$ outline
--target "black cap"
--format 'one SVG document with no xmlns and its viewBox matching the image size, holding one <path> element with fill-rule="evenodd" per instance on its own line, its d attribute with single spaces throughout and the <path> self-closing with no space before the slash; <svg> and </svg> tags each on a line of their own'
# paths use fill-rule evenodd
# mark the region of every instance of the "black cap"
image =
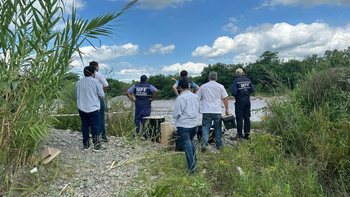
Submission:
<svg viewBox="0 0 350 197">
<path fill-rule="evenodd" d="M 140 78 L 141 81 L 146 81 L 147 80 L 147 76 L 146 75 L 142 75 Z"/>
<path fill-rule="evenodd" d="M 188 89 L 189 88 L 188 85 L 188 81 L 185 79 L 183 79 L 179 81 L 178 86 L 182 88 L 183 89 Z"/>
</svg>

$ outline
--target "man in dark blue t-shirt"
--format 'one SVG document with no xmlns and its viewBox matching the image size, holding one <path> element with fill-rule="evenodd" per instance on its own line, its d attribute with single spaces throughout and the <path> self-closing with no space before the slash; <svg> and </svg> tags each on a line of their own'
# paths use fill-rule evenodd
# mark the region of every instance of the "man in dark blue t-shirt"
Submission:
<svg viewBox="0 0 350 197">
<path fill-rule="evenodd" d="M 136 129 L 136 134 L 138 134 L 140 129 L 140 121 L 142 124 L 142 130 L 143 138 L 147 138 L 147 136 L 144 132 L 145 121 L 144 117 L 150 116 L 151 112 L 151 102 L 157 97 L 158 91 L 154 86 L 148 83 L 147 82 L 147 76 L 143 74 L 140 78 L 140 83 L 134 85 L 130 88 L 127 90 L 126 94 L 131 101 L 136 103 L 135 104 L 135 118 L 134 118 Z M 136 99 L 135 99 L 130 95 L 134 94 Z M 151 97 L 152 93 L 154 93 L 152 99 Z"/>
<path fill-rule="evenodd" d="M 232 96 L 234 96 L 236 101 L 235 104 L 235 112 L 237 124 L 237 127 L 238 137 L 248 139 L 248 137 L 250 133 L 250 118 L 251 114 L 250 109 L 251 111 L 250 94 L 255 91 L 251 82 L 248 78 L 244 76 L 244 71 L 240 68 L 236 69 L 236 74 L 237 78 L 233 81 L 233 84 L 231 92 Z M 242 132 L 243 123 L 243 119 L 244 121 L 244 136 Z"/>
</svg>

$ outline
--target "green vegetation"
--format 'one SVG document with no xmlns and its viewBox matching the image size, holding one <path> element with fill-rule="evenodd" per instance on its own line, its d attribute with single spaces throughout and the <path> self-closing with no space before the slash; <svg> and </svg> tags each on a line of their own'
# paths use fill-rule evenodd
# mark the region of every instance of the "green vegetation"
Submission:
<svg viewBox="0 0 350 197">
<path fill-rule="evenodd" d="M 63 9 L 64 2 L 60 0 L 2 0 L 0 6 L 0 80 L 0 118 L 1 122 L 0 139 L 0 191 L 9 189 L 20 168 L 31 163 L 33 154 L 40 139 L 44 138 L 48 129 L 52 124 L 54 120 L 50 115 L 55 107 L 55 101 L 60 98 L 60 90 L 68 78 L 66 74 L 70 68 L 71 63 L 76 54 L 81 55 L 79 48 L 86 41 L 90 43 L 101 36 L 108 36 L 113 34 L 116 26 L 110 26 L 110 22 L 117 22 L 120 16 L 134 4 L 137 0 L 130 1 L 120 12 L 113 12 L 102 14 L 90 21 L 84 19 L 77 16 L 76 10 L 73 6 L 70 16 L 64 18 Z M 60 22 L 64 22 L 63 28 L 59 31 L 55 29 Z"/>
<path fill-rule="evenodd" d="M 218 82 L 223 84 L 230 96 L 233 81 L 235 78 L 235 70 L 238 68 L 243 68 L 248 78 L 250 78 L 257 93 L 261 95 L 273 95 L 277 93 L 281 95 L 287 90 L 291 90 L 295 89 L 297 83 L 307 77 L 308 73 L 336 67 L 344 67 L 350 65 L 350 47 L 344 51 L 334 50 L 332 51 L 326 50 L 324 56 L 319 56 L 315 54 L 310 56 L 306 56 L 303 60 L 292 59 L 287 61 L 281 60 L 278 56 L 278 52 L 266 51 L 254 62 L 246 64 L 248 65 L 236 64 L 237 65 L 231 64 L 218 63 L 205 67 L 199 76 L 194 77 L 190 77 L 190 79 L 199 85 L 206 83 L 210 72 L 214 71 L 218 73 Z M 166 76 L 161 74 L 150 76 L 148 81 L 159 90 L 158 99 L 168 99 L 174 97 L 175 95 L 172 90 L 173 83 L 175 82 L 171 80 L 171 76 L 180 80 L 179 73 L 174 73 L 176 74 Z M 125 95 L 125 93 L 129 87 L 138 82 L 133 80 L 130 84 L 113 79 L 107 79 L 110 83 L 109 94 L 112 98 L 119 95 Z"/>
<path fill-rule="evenodd" d="M 350 101 L 350 67 L 337 67 L 316 71 L 316 69 L 305 76 L 304 80 L 295 84 L 294 90 L 288 92 L 284 98 L 272 100 L 267 107 L 268 115 L 263 121 L 252 126 L 262 128 L 264 132 L 255 132 L 250 141 L 239 141 L 238 147 L 224 147 L 217 155 L 211 152 L 197 153 L 197 160 L 196 176 L 190 176 L 181 171 L 187 168 L 184 154 L 168 156 L 160 160 L 147 160 L 143 163 L 150 174 L 141 176 L 146 184 L 146 189 L 140 192 L 130 192 L 130 196 L 269 196 L 348 196 L 350 191 L 350 121 L 349 117 Z M 240 175 L 236 170 L 237 165 L 243 169 L 245 175 Z M 152 181 L 148 180 L 150 176 L 159 178 Z"/>
</svg>

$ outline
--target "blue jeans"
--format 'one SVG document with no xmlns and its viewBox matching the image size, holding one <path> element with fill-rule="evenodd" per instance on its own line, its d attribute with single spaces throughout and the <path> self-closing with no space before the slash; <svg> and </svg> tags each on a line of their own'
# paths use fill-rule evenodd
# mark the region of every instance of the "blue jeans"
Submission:
<svg viewBox="0 0 350 197">
<path fill-rule="evenodd" d="M 82 122 L 82 126 L 83 142 L 84 145 L 88 145 L 89 147 L 89 129 L 90 127 L 93 139 L 93 143 L 96 144 L 97 144 L 99 140 L 100 130 L 99 125 L 100 127 L 99 121 L 100 115 L 98 110 L 94 111 L 95 112 L 86 113 L 80 110 L 79 109 L 79 114 Z"/>
<path fill-rule="evenodd" d="M 215 138 L 216 142 L 216 146 L 218 149 L 222 147 L 222 115 L 220 114 L 207 113 L 203 113 L 202 124 L 202 138 L 201 147 L 204 148 L 209 145 L 208 144 L 209 132 L 212 125 L 212 121 L 214 121 Z"/>
<path fill-rule="evenodd" d="M 102 138 L 106 138 L 105 129 L 105 104 L 103 99 L 100 99 L 100 133 Z"/>
<path fill-rule="evenodd" d="M 190 128 L 177 127 L 177 132 L 180 138 L 181 145 L 182 145 L 184 149 L 187 162 L 188 166 L 188 171 L 191 175 L 192 174 L 195 172 L 196 158 L 196 149 L 194 139 L 194 137 L 197 133 L 198 129 L 197 125 L 196 127 Z"/>
<path fill-rule="evenodd" d="M 140 128 L 140 121 L 142 125 L 142 134 L 143 134 L 145 138 L 146 136 L 145 132 L 144 134 L 145 127 L 144 129 L 145 125 L 146 119 L 142 118 L 145 117 L 150 116 L 151 112 L 151 108 L 136 108 L 135 113 L 135 120 L 134 118 L 136 129 L 136 134 L 139 134 Z"/>
</svg>

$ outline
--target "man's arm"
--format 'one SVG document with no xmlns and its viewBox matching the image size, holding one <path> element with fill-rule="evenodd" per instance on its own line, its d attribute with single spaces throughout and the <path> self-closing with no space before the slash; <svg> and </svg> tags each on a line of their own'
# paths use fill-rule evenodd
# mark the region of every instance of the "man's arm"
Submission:
<svg viewBox="0 0 350 197">
<path fill-rule="evenodd" d="M 134 93 L 134 86 L 136 85 L 133 85 L 133 86 L 129 88 L 126 92 L 127 97 L 133 102 L 135 102 L 135 99 L 131 96 L 133 95 L 131 95 L 133 91 Z"/>
<path fill-rule="evenodd" d="M 177 89 L 177 84 L 174 84 L 172 88 L 176 96 L 179 96 Z"/>
<path fill-rule="evenodd" d="M 102 85 L 98 82 L 96 82 L 97 92 L 99 99 L 103 99 L 105 96 L 105 94 L 103 90 Z"/>
<path fill-rule="evenodd" d="M 108 87 L 109 86 L 105 86 L 104 88 L 103 86 L 103 90 L 106 95 Z"/>
<path fill-rule="evenodd" d="M 228 103 L 228 98 L 226 97 L 222 99 L 224 103 L 225 107 L 225 114 L 228 115 L 229 114 Z"/>
<path fill-rule="evenodd" d="M 173 117 L 174 119 L 178 119 L 182 112 L 181 111 L 181 104 L 179 99 L 176 99 L 173 109 Z"/>
<path fill-rule="evenodd" d="M 158 94 L 158 90 L 155 90 L 153 93 L 153 97 L 149 99 L 152 101 L 154 101 Z"/>
<path fill-rule="evenodd" d="M 200 87 L 196 84 L 193 82 L 192 83 L 193 89 L 197 90 L 195 91 L 197 92 L 198 91 Z"/>
<path fill-rule="evenodd" d="M 249 86 L 250 84 L 250 93 L 254 93 L 255 91 L 251 82 L 250 82 Z"/>
<path fill-rule="evenodd" d="M 135 102 L 135 99 L 134 99 L 129 91 L 127 91 L 126 94 L 129 99 L 133 102 Z"/>
<path fill-rule="evenodd" d="M 237 83 L 235 79 L 233 82 L 233 83 L 231 91 L 231 95 L 234 96 L 238 95 L 237 94 Z"/>
</svg>

